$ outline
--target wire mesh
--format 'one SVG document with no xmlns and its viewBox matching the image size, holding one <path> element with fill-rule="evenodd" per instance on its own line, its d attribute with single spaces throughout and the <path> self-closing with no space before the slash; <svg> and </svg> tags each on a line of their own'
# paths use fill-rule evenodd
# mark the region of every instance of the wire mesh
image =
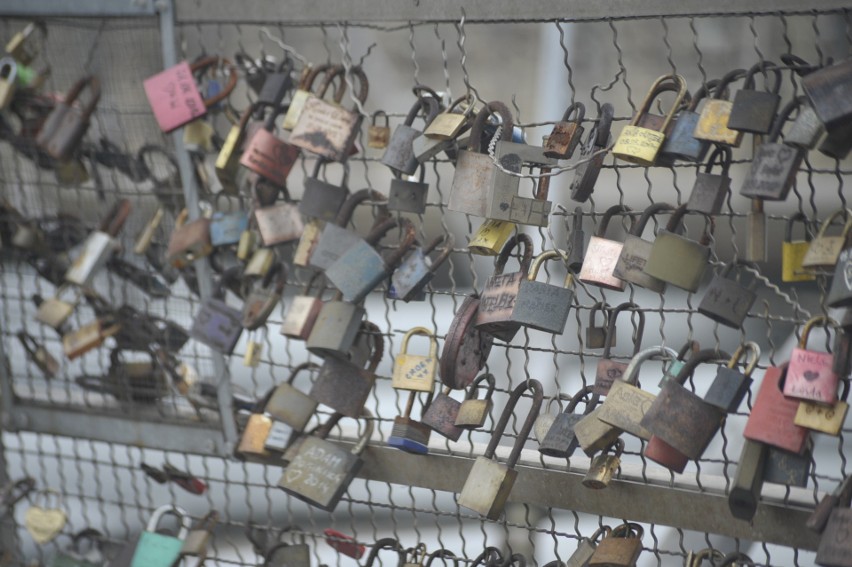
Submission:
<svg viewBox="0 0 852 567">
<path fill-rule="evenodd" d="M 455 98 L 468 91 L 483 102 L 498 99 L 509 103 L 530 144 L 536 144 L 572 101 L 585 102 L 589 129 L 602 103 L 616 107 L 615 133 L 635 113 L 654 77 L 671 72 L 683 74 L 691 88 L 733 69 L 792 53 L 819 64 L 850 54 L 849 13 L 826 14 L 683 17 L 585 22 L 419 23 L 390 27 L 330 23 L 290 27 L 285 20 L 260 25 L 183 23 L 179 27 L 180 52 L 187 61 L 203 54 L 283 57 L 277 37 L 310 61 L 363 65 L 372 84 L 365 103 L 355 102 L 350 85 L 344 100 L 367 116 L 385 109 L 393 127 L 401 123 L 413 101 L 411 84 L 426 84 Z M 453 492 L 357 478 L 334 513 L 320 512 L 286 496 L 277 486 L 281 466 L 241 462 L 215 455 L 213 445 L 168 452 L 103 441 L 96 430 L 89 439 L 27 432 L 36 424 L 16 423 L 2 437 L 8 478 L 33 476 L 39 487 L 59 490 L 69 519 L 59 539 L 36 547 L 23 526 L 28 504 L 17 505 L 14 563 L 45 562 L 79 530 L 93 526 L 116 549 L 143 528 L 155 507 L 174 501 L 197 519 L 213 508 L 222 514 L 207 564 L 251 565 L 263 562 L 244 535 L 248 526 L 294 541 L 303 535 L 312 548 L 312 563 L 337 564 L 349 562 L 323 542 L 323 529 L 334 528 L 369 546 L 381 537 L 397 537 L 405 548 L 424 542 L 431 551 L 444 547 L 470 562 L 489 544 L 524 554 L 535 565 L 569 557 L 581 538 L 622 519 L 597 515 L 595 508 L 577 511 L 514 502 L 501 522 L 484 521 L 457 507 Z M 744 340 L 759 341 L 763 354 L 756 375 L 786 359 L 804 320 L 823 311 L 828 279 L 820 276 L 814 284 L 779 285 L 779 244 L 787 222 L 797 211 L 820 221 L 846 203 L 844 163 L 810 152 L 788 201 L 766 205 L 770 259 L 753 275 L 757 299 L 741 332 L 715 325 L 695 311 L 701 295 L 670 289 L 661 295 L 630 286 L 623 293 L 577 284 L 575 305 L 564 335 L 524 330 L 511 343 L 495 343 L 486 368 L 498 378 L 494 409 L 484 429 L 432 445 L 432 453 L 468 458 L 480 455 L 511 389 L 532 377 L 542 381 L 547 395 L 572 394 L 593 381 L 601 351 L 584 344 L 591 308 L 597 302 L 638 304 L 646 319 L 642 346 L 662 344 L 677 349 L 689 338 L 731 352 Z M 51 19 L 39 53 L 52 70 L 46 90 L 61 92 L 85 72 L 99 75 L 103 94 L 86 140 L 106 138 L 130 154 L 151 142 L 173 153 L 171 141 L 157 129 L 140 84 L 162 68 L 159 31 L 155 19 Z M 192 406 L 176 394 L 145 405 L 79 389 L 76 377 L 110 375 L 111 364 L 108 347 L 63 363 L 58 377 L 48 380 L 29 362 L 15 335 L 25 329 L 60 359 L 60 336 L 34 320 L 33 292 L 49 298 L 58 291 L 22 259 L 6 254 L 0 285 L 3 315 L 2 338 L 16 403 L 43 404 L 50 408 L 172 424 L 178 441 L 183 427 L 220 428 L 218 412 Z M 471 254 L 465 245 L 480 221 L 446 210 L 453 169 L 447 159 L 436 159 L 426 168 L 430 191 L 425 214 L 417 216 L 418 236 L 425 243 L 441 233 L 455 234 L 457 246 L 430 286 L 425 303 L 387 300 L 383 287 L 366 299 L 368 318 L 382 329 L 386 352 L 367 406 L 376 415 L 373 447 L 384 445 L 408 395 L 392 389 L 393 356 L 399 353 L 403 334 L 414 325 L 427 326 L 442 340 L 459 305 L 493 270 L 492 259 Z M 1 195 L 26 216 L 41 219 L 71 212 L 92 228 L 118 197 L 131 198 L 134 209 L 122 237 L 125 251 L 159 204 L 156 195 L 181 195 L 179 183 L 136 183 L 115 169 L 87 161 L 90 180 L 68 185 L 3 143 L 0 150 Z M 615 220 L 607 233 L 622 240 L 632 218 L 653 202 L 685 203 L 699 168 L 692 165 L 645 169 L 607 157 L 591 201 L 582 207 L 583 228 L 588 236 L 600 226 L 602 212 L 617 203 L 635 211 Z M 689 463 L 683 475 L 670 474 L 643 457 L 644 442 L 628 437 L 618 478 L 699 493 L 729 488 L 742 447 L 742 431 L 756 391 L 753 385 L 745 407 L 728 417 L 703 458 Z M 746 550 L 758 565 L 812 565 L 812 551 L 687 530 L 664 520 L 672 511 L 656 510 L 658 523 L 646 524 L 640 565 L 681 565 L 691 549 Z M 244 367 L 246 333 L 228 361 L 231 388 L 257 400 L 310 356 L 302 344 L 277 334 L 288 304 L 306 283 L 307 274 L 291 269 L 284 299 L 261 336 L 262 358 L 257 368 Z M 126 304 L 189 327 L 201 303 L 181 279 L 169 285 L 170 297 L 158 300 L 140 291 L 132 281 L 102 272 L 92 286 L 115 306 Z M 714 266 L 744 255 L 749 201 L 731 191 L 711 237 Z M 812 502 L 846 476 L 845 427 L 839 437 L 815 436 L 807 499 Z M 350 160 L 349 188 L 369 187 L 386 194 L 391 177 L 375 150 L 364 149 Z M 142 463 L 157 466 L 168 463 L 201 479 L 209 487 L 203 495 L 192 495 L 172 483 L 159 485 L 141 470 Z M 567 247 L 572 229 L 570 212 L 552 217 L 550 229 L 522 229 L 535 241 L 535 251 Z M 528 441 L 523 464 L 582 476 L 590 460 L 578 455 L 566 461 L 537 456 L 534 441 Z M 191 339 L 178 355 L 207 384 L 219 383 L 208 349 Z M 628 361 L 637 321 L 623 314 L 612 358 Z M 297 201 L 315 162 L 302 158 L 288 180 L 289 197 Z M 567 190 L 574 173 L 567 171 L 551 179 L 550 200 L 573 210 Z M 736 152 L 730 172 L 735 189 L 747 170 L 753 149 L 746 144 Z M 377 214 L 374 205 L 360 205 L 350 227 L 363 236 Z M 501 443 L 514 443 L 529 403 L 523 400 Z M 241 80 L 227 106 L 241 111 L 254 97 Z M 785 69 L 781 92 L 784 101 L 802 92 L 799 79 Z M 201 197 L 221 208 L 209 153 L 204 161 L 212 186 Z M 801 506 L 801 490 L 783 485 L 777 494 L 793 508 Z M 660 366 L 652 362 L 642 369 L 645 386 L 655 392 Z M 96 315 L 84 300 L 70 321 L 75 329 Z M 162 247 L 176 222 L 173 206 L 156 238 Z M 231 126 L 222 108 L 210 120 L 222 136 Z M 545 270 L 550 282 L 563 282 L 565 270 L 549 262 Z M 703 371 L 689 384 L 700 394 L 711 379 Z M 10 37 L 23 23 L 6 19 L 1 36 Z M 702 219 L 689 217 L 687 235 L 702 233 Z M 171 165 L 161 160 L 153 167 L 169 181 Z M 346 425 L 332 436 L 355 437 L 360 430 Z M 123 259 L 148 270 L 145 260 L 125 252 Z M 293 246 L 280 246 L 279 257 L 290 258 Z M 533 182 L 522 179 L 523 195 Z"/>
</svg>

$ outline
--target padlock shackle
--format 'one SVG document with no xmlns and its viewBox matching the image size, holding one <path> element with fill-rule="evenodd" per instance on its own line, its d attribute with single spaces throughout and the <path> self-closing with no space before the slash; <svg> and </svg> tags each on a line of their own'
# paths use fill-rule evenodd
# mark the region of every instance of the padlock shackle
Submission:
<svg viewBox="0 0 852 567">
<path fill-rule="evenodd" d="M 476 396 L 476 392 L 483 380 L 487 382 L 487 388 L 484 400 L 490 400 L 496 387 L 496 381 L 494 376 L 490 373 L 486 373 L 480 375 L 471 383 L 465 396 L 465 400 L 473 400 L 478 399 Z"/>
<path fill-rule="evenodd" d="M 710 548 L 705 548 L 694 555 L 693 562 L 686 567 L 700 567 L 704 560 L 705 559 L 709 559 L 712 565 L 715 563 L 715 559 L 724 559 L 725 557 L 724 553 L 716 549 Z"/>
<path fill-rule="evenodd" d="M 601 452 L 601 454 L 605 454 L 609 453 L 612 448 L 615 457 L 620 458 L 623 453 L 625 444 L 623 438 L 622 440 L 620 437 L 605 447 Z"/>
<path fill-rule="evenodd" d="M 227 269 L 221 274 L 213 291 L 213 297 L 223 301 L 226 299 L 226 289 L 228 289 L 228 284 L 241 278 L 243 273 L 243 269 L 242 266 L 234 266 Z"/>
<path fill-rule="evenodd" d="M 481 146 L 485 126 L 489 117 L 493 114 L 499 114 L 502 120 L 502 132 L 499 139 L 511 140 L 514 125 L 512 113 L 504 103 L 499 101 L 490 101 L 477 115 L 470 132 L 470 138 L 468 146 L 468 151 L 478 153 Z"/>
<path fill-rule="evenodd" d="M 612 104 L 608 103 L 603 103 L 599 108 L 597 121 L 589 133 L 587 139 L 585 147 L 587 149 L 594 147 L 602 148 L 606 147 L 610 136 L 612 123 L 614 116 L 614 108 Z"/>
<path fill-rule="evenodd" d="M 809 319 L 805 324 L 798 345 L 799 349 L 806 349 L 811 329 L 817 325 L 824 327 L 827 331 L 830 329 L 836 329 L 840 326 L 835 320 L 823 315 L 818 315 Z"/>
<path fill-rule="evenodd" d="M 596 231 L 594 235 L 598 237 L 604 237 L 608 228 L 610 221 L 614 215 L 619 214 L 626 215 L 633 210 L 624 205 L 613 205 L 606 210 L 603 215 Z M 634 222 L 632 217 L 630 217 L 630 231 L 633 227 Z"/>
<path fill-rule="evenodd" d="M 380 550 L 385 549 L 390 549 L 397 552 L 399 556 L 397 567 L 403 567 L 405 560 L 405 550 L 397 539 L 393 538 L 383 538 L 376 541 L 371 548 L 370 552 L 367 557 L 364 567 L 372 567 L 373 563 L 377 557 Z"/>
<path fill-rule="evenodd" d="M 314 286 L 314 284 L 323 281 L 325 278 L 324 272 L 320 271 L 314 271 L 303 288 L 302 295 L 306 296 L 310 296 L 311 290 Z M 318 285 L 315 293 L 314 297 L 318 299 L 320 298 L 325 288 L 325 285 Z"/>
<path fill-rule="evenodd" d="M 499 548 L 491 546 L 487 546 L 471 563 L 470 567 L 477 567 L 481 565 L 484 567 L 493 567 L 503 562 L 503 555 Z"/>
<path fill-rule="evenodd" d="M 501 567 L 508 567 L 513 565 L 517 565 L 520 567 L 526 567 L 526 558 L 523 554 L 515 553 L 505 559 L 505 561 L 501 565 Z"/>
<path fill-rule="evenodd" d="M 752 341 L 747 341 L 739 345 L 737 349 L 732 356 L 727 365 L 728 369 L 735 369 L 739 362 L 743 357 L 747 357 L 747 364 L 744 373 L 745 377 L 750 377 L 756 366 L 760 358 L 761 350 L 758 344 Z"/>
<path fill-rule="evenodd" d="M 287 384 L 293 384 L 297 376 L 300 372 L 306 371 L 319 370 L 320 366 L 313 362 L 304 362 L 294 367 L 291 372 L 287 380 Z"/>
<path fill-rule="evenodd" d="M 813 65 L 797 55 L 787 53 L 779 56 L 783 64 L 790 68 L 799 76 L 803 77 L 813 72 L 821 69 L 833 63 L 833 58 L 829 57 L 825 60 L 825 65 Z"/>
<path fill-rule="evenodd" d="M 733 552 L 725 556 L 720 566 L 721 567 L 733 566 L 744 562 L 744 565 L 751 567 L 755 567 L 755 563 L 749 556 L 742 552 Z"/>
<path fill-rule="evenodd" d="M 12 83 L 16 79 L 17 73 L 17 62 L 12 56 L 5 56 L 0 59 L 0 78 Z M 8 69 L 8 72 L 4 74 L 4 70 Z"/>
<path fill-rule="evenodd" d="M 704 173 L 710 173 L 714 165 L 717 164 L 722 168 L 722 174 L 726 176 L 728 175 L 729 170 L 732 159 L 732 152 L 729 146 L 719 144 L 715 144 L 715 149 L 710 155 L 705 166 Z"/>
<path fill-rule="evenodd" d="M 386 112 L 380 109 L 375 111 L 371 116 L 371 126 L 377 126 L 377 118 L 383 115 L 385 124 L 384 127 L 389 129 L 389 118 Z"/>
<path fill-rule="evenodd" d="M 362 321 L 360 333 L 364 333 L 372 335 L 374 339 L 374 348 L 370 359 L 370 363 L 367 370 L 374 374 L 384 354 L 384 338 L 378 326 L 369 321 Z"/>
<path fill-rule="evenodd" d="M 785 242 L 792 242 L 793 224 L 797 221 L 801 221 L 805 228 L 805 242 L 810 242 L 812 237 L 811 231 L 809 230 L 811 223 L 810 219 L 806 216 L 804 212 L 800 211 L 791 216 L 786 222 L 785 233 Z"/>
<path fill-rule="evenodd" d="M 594 393 L 594 387 L 592 384 L 581 389 L 570 398 L 566 407 L 562 412 L 567 415 L 572 413 L 580 402 L 589 395 Z M 586 400 L 587 407 L 591 402 L 591 400 Z"/>
<path fill-rule="evenodd" d="M 534 379 L 530 379 L 515 387 L 494 429 L 489 443 L 484 454 L 486 459 L 493 459 L 496 449 L 517 404 L 524 392 L 532 389 L 533 396 L 531 408 L 518 434 L 506 464 L 510 468 L 514 468 L 519 458 L 523 446 L 531 431 L 540 410 L 543 399 L 543 390 L 540 382 Z"/>
<path fill-rule="evenodd" d="M 7 483 L 0 491 L 0 503 L 5 508 L 9 508 L 27 496 L 35 488 L 36 482 L 34 478 L 30 477 L 24 477 L 13 482 Z"/>
<path fill-rule="evenodd" d="M 71 535 L 71 550 L 80 555 L 83 551 L 81 543 L 85 541 L 89 542 L 90 550 L 101 550 L 103 542 L 103 534 L 99 531 L 93 528 L 85 528 Z"/>
<path fill-rule="evenodd" d="M 400 222 L 403 232 L 403 236 L 397 248 L 390 253 L 384 260 L 386 266 L 392 270 L 401 263 L 403 259 L 409 251 L 414 246 L 416 239 L 416 229 L 413 223 L 408 218 L 403 218 Z"/>
<path fill-rule="evenodd" d="M 342 76 L 344 69 L 342 65 L 336 64 L 328 64 L 323 70 L 323 81 L 320 83 L 318 91 L 311 91 L 320 99 L 324 99 L 329 87 L 336 78 Z M 333 95 L 333 102 L 340 104 L 347 88 L 345 80 L 342 80 L 336 89 Z"/>
<path fill-rule="evenodd" d="M 779 143 L 783 127 L 788 120 L 793 111 L 799 109 L 807 103 L 807 98 L 803 95 L 793 99 L 786 104 L 780 111 L 773 122 L 772 127 L 768 135 L 768 143 Z"/>
<path fill-rule="evenodd" d="M 177 518 L 181 524 L 176 538 L 180 539 L 185 539 L 191 526 L 191 518 L 186 510 L 180 507 L 170 504 L 168 504 L 155 509 L 146 527 L 145 531 L 152 532 L 156 532 L 160 522 L 165 515 L 171 515 Z"/>
<path fill-rule="evenodd" d="M 660 345 L 661 346 L 652 347 L 639 352 L 632 357 L 620 380 L 639 387 L 638 376 L 641 365 L 645 362 L 653 359 L 675 361 L 679 355 L 671 348 Z"/>
<path fill-rule="evenodd" d="M 844 226 L 841 236 L 846 236 L 852 227 L 852 209 L 839 208 L 832 213 L 821 225 L 816 238 L 820 238 L 824 237 L 828 229 L 836 218 L 843 216 L 845 216 L 847 220 Z"/>
<path fill-rule="evenodd" d="M 651 105 L 659 93 L 664 91 L 657 89 L 669 90 L 666 83 L 671 83 L 677 90 L 677 94 L 672 106 L 666 114 L 663 122 L 660 128 L 660 132 L 665 132 L 674 116 L 681 106 L 682 102 L 687 94 L 687 85 L 685 80 L 680 74 L 672 74 L 659 77 L 654 83 L 646 96 L 640 109 L 633 117 L 630 122 L 630 126 L 638 126 L 641 118 L 651 110 Z"/>
<path fill-rule="evenodd" d="M 702 84 L 692 97 L 687 110 L 691 112 L 696 112 L 699 102 L 709 96 L 714 89 L 718 86 L 720 79 L 712 79 Z"/>
<path fill-rule="evenodd" d="M 746 76 L 747 72 L 745 69 L 735 69 L 725 74 L 718 82 L 712 96 L 713 99 L 724 99 L 725 93 L 731 83 Z"/>
<path fill-rule="evenodd" d="M 386 197 L 379 192 L 369 188 L 365 188 L 355 192 L 348 196 L 339 210 L 334 222 L 337 226 L 345 227 L 350 221 L 354 214 L 355 209 L 357 205 L 365 201 L 370 200 L 379 202 L 386 201 Z"/>
<path fill-rule="evenodd" d="M 687 378 L 691 376 L 699 364 L 707 362 L 723 360 L 728 361 L 732 356 L 724 351 L 713 349 L 705 349 L 694 354 L 683 366 L 673 380 L 678 384 L 682 386 L 686 383 Z"/>
<path fill-rule="evenodd" d="M 411 328 L 408 332 L 405 332 L 400 349 L 400 354 L 407 354 L 409 341 L 411 337 L 416 335 L 420 336 L 424 336 L 429 339 L 430 347 L 430 357 L 437 360 L 438 341 L 436 336 L 428 329 L 421 326 Z"/>
<path fill-rule="evenodd" d="M 451 233 L 450 233 L 437 236 L 427 247 L 423 249 L 423 254 L 426 255 L 431 254 L 442 242 L 446 243 L 440 254 L 433 259 L 428 271 L 432 272 L 436 271 L 449 257 L 452 252 L 455 241 L 455 236 Z"/>
<path fill-rule="evenodd" d="M 607 525 L 602 525 L 594 532 L 590 538 L 588 538 L 591 542 L 596 542 L 601 539 L 610 535 L 612 531 L 611 527 Z"/>
<path fill-rule="evenodd" d="M 313 88 L 317 78 L 322 74 L 326 74 L 336 66 L 330 63 L 326 63 L 313 67 L 308 67 L 304 69 L 299 83 L 298 88 L 311 93 L 314 93 Z"/>
<path fill-rule="evenodd" d="M 771 87 L 768 92 L 779 95 L 782 77 L 781 70 L 774 62 L 765 60 L 755 64 L 747 71 L 744 82 L 743 90 L 755 90 L 755 79 L 754 77 L 757 72 L 761 72 L 768 82 L 768 71 L 774 75 L 774 80 Z"/>
<path fill-rule="evenodd" d="M 638 220 L 634 222 L 630 232 L 631 235 L 641 237 L 649 220 L 658 213 L 675 211 L 675 207 L 668 203 L 663 203 L 661 202 L 652 204 L 644 210 Z"/>
<path fill-rule="evenodd" d="M 594 327 L 597 313 L 602 313 L 604 318 L 603 327 L 607 326 L 612 308 L 609 304 L 603 301 L 598 301 L 590 308 L 588 322 L 590 327 Z"/>
<path fill-rule="evenodd" d="M 559 258 L 560 259 L 564 258 L 565 252 L 560 250 L 547 250 L 538 255 L 533 261 L 527 277 L 528 281 L 534 281 L 536 280 L 541 267 L 547 261 Z M 571 279 L 571 283 L 573 284 L 573 279 Z M 569 269 L 569 276 L 571 275 Z"/>
<path fill-rule="evenodd" d="M 362 67 L 359 65 L 350 68 L 350 73 L 353 77 L 357 78 L 359 82 L 358 87 L 358 91 L 355 97 L 361 104 L 365 103 L 369 93 L 369 81 Z M 357 104 L 356 109 L 357 111 Z"/>
<path fill-rule="evenodd" d="M 441 548 L 436 550 L 429 554 L 423 567 L 431 567 L 432 563 L 436 558 L 445 559 L 451 559 L 454 567 L 459 567 L 459 560 L 453 552 L 445 548 Z"/>
<path fill-rule="evenodd" d="M 219 93 L 209 98 L 203 100 L 205 107 L 211 107 L 228 97 L 237 85 L 238 76 L 236 68 L 228 59 L 214 55 L 199 59 L 190 65 L 193 75 L 200 70 L 205 70 L 210 67 L 216 66 L 227 67 L 229 73 L 227 82 Z"/>
<path fill-rule="evenodd" d="M 616 538 L 620 537 L 625 538 L 629 538 L 633 537 L 641 540 L 644 535 L 644 530 L 641 525 L 631 522 L 625 522 L 611 530 L 610 536 Z"/>
<path fill-rule="evenodd" d="M 612 344 L 616 333 L 615 324 L 618 316 L 622 311 L 629 310 L 639 315 L 639 323 L 633 336 L 633 341 L 634 345 L 633 356 L 635 356 L 639 353 L 644 332 L 645 318 L 644 311 L 636 304 L 632 302 L 624 302 L 613 309 L 610 313 L 602 356 L 603 359 L 609 359 L 611 354 Z"/>
<path fill-rule="evenodd" d="M 119 200 L 112 206 L 99 225 L 99 230 L 109 235 L 114 238 L 120 233 L 129 216 L 132 209 L 131 201 L 125 198 Z"/>
<path fill-rule="evenodd" d="M 575 113 L 578 115 L 573 121 L 580 126 L 585 117 L 585 105 L 582 103 L 577 101 L 569 105 L 563 114 L 561 121 L 568 122 L 571 115 Z"/>
<path fill-rule="evenodd" d="M 501 275 L 512 252 L 519 245 L 523 245 L 523 254 L 520 261 L 520 272 L 525 275 L 529 274 L 529 269 L 532 257 L 533 247 L 532 239 L 524 233 L 520 233 L 512 236 L 506 243 L 500 253 L 495 263 L 494 275 Z"/>
<path fill-rule="evenodd" d="M 333 412 L 326 421 L 314 427 L 308 434 L 325 440 L 332 430 L 344 416 L 338 412 Z"/>
<path fill-rule="evenodd" d="M 674 212 L 671 216 L 665 228 L 665 230 L 673 234 L 678 234 L 678 227 L 684 228 L 683 220 L 686 213 L 691 210 L 687 208 L 687 204 L 681 204 Z M 698 242 L 703 245 L 707 245 L 710 241 L 710 237 L 715 231 L 715 223 L 714 216 L 701 213 L 707 220 L 701 238 Z"/>
</svg>

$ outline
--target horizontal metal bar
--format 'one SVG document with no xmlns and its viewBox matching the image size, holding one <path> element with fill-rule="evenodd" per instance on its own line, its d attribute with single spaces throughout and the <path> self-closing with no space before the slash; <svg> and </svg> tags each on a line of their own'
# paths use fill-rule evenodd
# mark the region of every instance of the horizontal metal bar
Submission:
<svg viewBox="0 0 852 567">
<path fill-rule="evenodd" d="M 6 0 L 0 3 L 0 15 L 11 17 L 114 17 L 155 16 L 157 12 L 154 0 Z"/>
<path fill-rule="evenodd" d="M 47 404 L 20 401 L 15 403 L 8 420 L 4 417 L 4 427 L 11 430 L 18 430 L 122 444 L 143 448 L 212 456 L 229 456 L 231 452 L 223 436 L 218 422 L 206 423 L 191 423 L 165 418 L 154 410 L 150 416 L 133 415 L 125 417 L 94 413 L 90 408 L 80 410 L 57 407 Z"/>
<path fill-rule="evenodd" d="M 177 2 L 177 22 L 198 22 L 267 23 L 274 22 L 307 23 L 318 22 L 439 22 L 458 21 L 463 7 L 468 21 L 517 21 L 618 19 L 666 16 L 695 16 L 720 14 L 791 13 L 837 10 L 850 7 L 847 0 L 815 0 L 805 3 L 800 0 L 718 0 L 707 2 L 692 0 L 673 2 L 666 0 L 648 0 L 629 2 L 621 0 L 538 0 L 534 2 L 519 2 L 513 0 L 432 0 L 417 2 L 394 0 L 290 0 L 283 9 L 280 0 L 246 0 L 239 2 Z"/>
</svg>

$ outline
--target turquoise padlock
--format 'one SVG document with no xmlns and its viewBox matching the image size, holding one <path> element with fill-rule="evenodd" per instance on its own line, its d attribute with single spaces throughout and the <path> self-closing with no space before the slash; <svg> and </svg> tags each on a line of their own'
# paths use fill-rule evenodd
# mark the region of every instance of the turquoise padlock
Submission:
<svg viewBox="0 0 852 567">
<path fill-rule="evenodd" d="M 187 537 L 191 523 L 191 519 L 188 513 L 181 508 L 171 505 L 165 505 L 155 510 L 144 532 L 140 536 L 131 563 L 131 567 L 170 567 L 178 560 L 183 544 L 183 540 Z M 165 515 L 172 515 L 178 518 L 180 526 L 177 536 L 166 535 L 157 532 L 158 525 Z"/>
<path fill-rule="evenodd" d="M 670 379 L 678 375 L 680 371 L 686 363 L 687 355 L 691 355 L 700 350 L 700 346 L 698 342 L 693 340 L 688 340 L 681 348 L 678 353 L 677 358 L 671 361 L 659 383 L 659 387 L 661 387 Z"/>
<path fill-rule="evenodd" d="M 248 229 L 249 221 L 248 213 L 245 211 L 238 211 L 236 212 L 215 212 L 212 216 L 209 227 L 211 244 L 215 247 L 233 245 L 238 243 L 243 232 Z"/>
</svg>

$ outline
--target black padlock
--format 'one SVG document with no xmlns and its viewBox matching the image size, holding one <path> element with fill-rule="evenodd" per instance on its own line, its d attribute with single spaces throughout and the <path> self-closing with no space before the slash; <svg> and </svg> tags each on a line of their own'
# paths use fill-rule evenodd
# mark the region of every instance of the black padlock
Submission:
<svg viewBox="0 0 852 567">
<path fill-rule="evenodd" d="M 781 72 L 777 65 L 769 61 L 763 61 L 751 67 L 746 75 L 744 86 L 735 96 L 728 121 L 728 129 L 759 134 L 767 134 L 771 129 L 781 98 L 779 94 L 781 81 Z M 761 71 L 769 82 L 768 72 L 774 74 L 774 79 L 769 90 L 760 91 L 754 89 L 755 85 L 754 75 Z"/>
</svg>

